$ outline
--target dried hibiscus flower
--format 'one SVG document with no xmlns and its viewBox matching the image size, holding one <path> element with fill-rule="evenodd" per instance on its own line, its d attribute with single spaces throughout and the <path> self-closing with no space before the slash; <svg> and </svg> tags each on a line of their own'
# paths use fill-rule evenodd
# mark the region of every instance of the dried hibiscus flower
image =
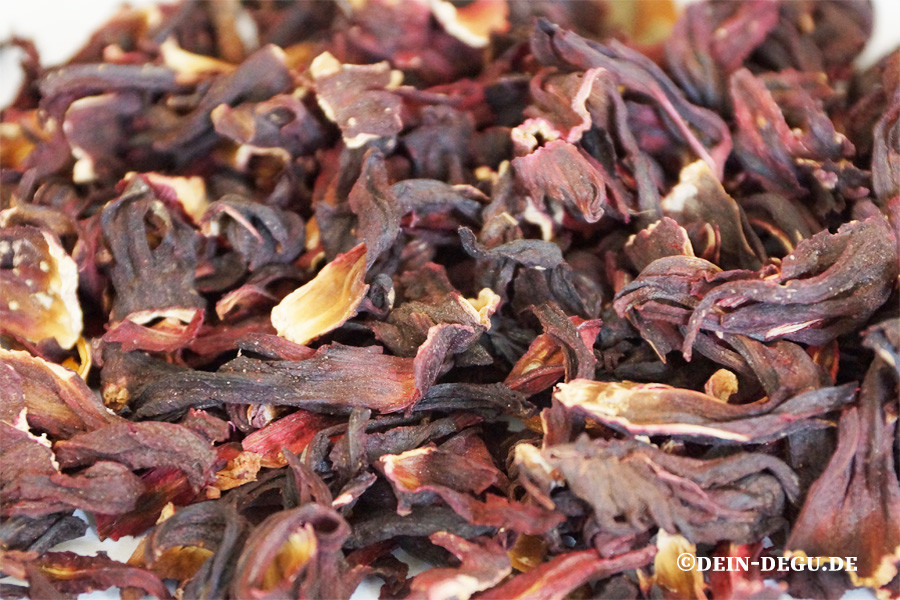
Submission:
<svg viewBox="0 0 900 600">
<path fill-rule="evenodd" d="M 896 51 L 862 72 L 854 63 L 874 27 L 873 6 L 866 0 L 698 0 L 678 15 L 669 0 L 562 2 L 359 0 L 339 3 L 224 1 L 120 10 L 67 63 L 46 69 L 30 41 L 9 40 L 24 53 L 25 83 L 0 118 L 0 570 L 0 596 L 58 598 L 118 586 L 124 598 L 345 598 L 382 581 L 384 598 L 632 598 L 831 597 L 854 585 L 884 596 L 897 595 L 900 503 L 896 458 L 900 351 L 900 134 L 900 68 Z M 708 570 L 698 565 L 774 561 L 787 557 L 854 556 L 856 571 Z M 101 539 L 141 538 L 128 563 L 53 550 L 91 527 Z M 405 563 L 405 552 L 428 563 L 419 573 Z"/>
</svg>

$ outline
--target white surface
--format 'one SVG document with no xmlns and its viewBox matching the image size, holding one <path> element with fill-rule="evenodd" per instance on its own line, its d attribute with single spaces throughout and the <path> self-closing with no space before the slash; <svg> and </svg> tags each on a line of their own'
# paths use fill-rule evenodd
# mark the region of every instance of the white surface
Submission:
<svg viewBox="0 0 900 600">
<path fill-rule="evenodd" d="M 41 53 L 42 63 L 47 67 L 64 61 L 87 41 L 89 35 L 101 25 L 122 5 L 143 6 L 153 4 L 154 0 L 133 0 L 126 2 L 119 0 L 0 0 L 0 39 L 7 39 L 11 34 L 33 39 Z M 875 32 L 861 58 L 861 65 L 871 64 L 883 54 L 900 46 L 900 0 L 873 0 L 875 7 Z M 20 82 L 19 52 L 5 51 L 0 54 L 0 107 L 6 106 L 13 98 Z M 679 4 L 687 4 L 694 0 L 675 0 Z"/>
<path fill-rule="evenodd" d="M 40 52 L 43 65 L 48 66 L 63 62 L 86 42 L 90 34 L 106 21 L 123 2 L 119 0 L 0 0 L 0 40 L 14 34 L 34 40 Z M 900 46 L 900 0 L 875 0 L 875 33 L 861 60 L 862 65 L 870 64 L 884 53 Z M 75 551 L 80 554 L 93 555 L 99 550 L 107 552 L 112 559 L 126 561 L 137 545 L 137 539 L 128 537 L 114 543 L 110 539 L 100 543 L 92 529 L 86 537 L 63 544 L 54 549 Z M 0 54 L 0 107 L 6 106 L 14 96 L 20 83 L 19 52 L 5 51 Z M 353 600 L 376 599 L 381 580 L 369 580 L 353 595 Z M 118 594 L 113 588 L 107 591 L 81 595 L 81 600 L 118 600 Z M 864 600 L 873 598 L 872 594 L 864 590 L 854 590 L 846 594 L 842 600 Z M 400 557 L 414 563 L 411 573 L 418 573 L 426 567 L 407 555 Z M 129 4 L 139 6 L 153 4 L 153 0 L 132 0 Z M 678 0 L 681 5 L 691 0 Z"/>
</svg>

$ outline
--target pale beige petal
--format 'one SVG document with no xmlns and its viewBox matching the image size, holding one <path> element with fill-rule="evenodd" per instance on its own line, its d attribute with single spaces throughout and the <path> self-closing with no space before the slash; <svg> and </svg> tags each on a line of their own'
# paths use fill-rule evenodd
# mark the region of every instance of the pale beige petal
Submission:
<svg viewBox="0 0 900 600">
<path fill-rule="evenodd" d="M 271 312 L 271 322 L 280 336 L 298 344 L 304 345 L 322 335 L 337 328 L 354 316 L 369 287 L 364 281 L 366 258 L 366 246 L 362 244 L 337 257 L 320 271 L 315 278 L 287 296 Z"/>
</svg>

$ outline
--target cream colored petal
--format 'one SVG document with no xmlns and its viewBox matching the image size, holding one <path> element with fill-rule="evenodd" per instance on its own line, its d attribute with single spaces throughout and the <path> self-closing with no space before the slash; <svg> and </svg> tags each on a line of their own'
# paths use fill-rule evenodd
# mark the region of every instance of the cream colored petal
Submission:
<svg viewBox="0 0 900 600">
<path fill-rule="evenodd" d="M 657 543 L 658 551 L 654 560 L 654 574 L 650 581 L 662 589 L 665 597 L 675 597 L 687 600 L 698 600 L 707 598 L 704 592 L 705 585 L 703 574 L 697 565 L 696 546 L 680 535 L 672 535 L 661 529 L 657 536 Z"/>
<path fill-rule="evenodd" d="M 509 13 L 509 6 L 505 0 L 477 0 L 464 7 L 458 8 L 446 0 L 429 0 L 429 6 L 434 16 L 441 24 L 449 34 L 472 47 L 479 48 L 485 47 L 489 44 L 491 32 L 507 32 L 510 26 L 508 19 Z"/>
<path fill-rule="evenodd" d="M 354 316 L 369 287 L 364 281 L 366 260 L 366 246 L 362 244 L 337 257 L 320 271 L 315 278 L 287 296 L 272 310 L 271 321 L 278 335 L 298 344 L 304 345 L 320 336 L 341 326 L 345 321 Z"/>
</svg>

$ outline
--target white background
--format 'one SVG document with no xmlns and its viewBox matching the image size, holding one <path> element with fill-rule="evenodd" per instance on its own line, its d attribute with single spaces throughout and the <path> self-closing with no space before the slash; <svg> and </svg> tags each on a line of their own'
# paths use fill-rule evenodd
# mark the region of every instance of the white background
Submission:
<svg viewBox="0 0 900 600">
<path fill-rule="evenodd" d="M 88 37 L 122 4 L 121 0 L 0 0 L 0 39 L 5 39 L 14 34 L 34 40 L 40 52 L 43 65 L 48 66 L 64 61 L 87 41 Z M 875 0 L 875 33 L 861 60 L 862 65 L 871 64 L 884 53 L 900 46 L 900 0 Z M 69 550 L 84 554 L 93 554 L 98 550 L 106 551 L 113 559 L 127 561 L 138 541 L 128 536 L 116 542 L 109 540 L 100 542 L 90 530 L 88 537 L 61 544 L 56 550 Z M 0 107 L 5 106 L 14 96 L 20 83 L 19 51 L 5 51 L 0 54 Z M 379 585 L 368 581 L 354 596 L 354 600 L 367 600 L 376 598 Z M 111 590 L 82 595 L 82 600 L 117 600 L 119 594 Z M 861 600 L 873 596 L 861 591 L 847 593 L 843 600 Z M 151 0 L 133 0 L 130 4 L 136 6 L 152 4 Z M 691 0 L 676 0 L 682 5 Z M 420 570 L 423 566 L 417 565 L 413 572 Z"/>
</svg>

